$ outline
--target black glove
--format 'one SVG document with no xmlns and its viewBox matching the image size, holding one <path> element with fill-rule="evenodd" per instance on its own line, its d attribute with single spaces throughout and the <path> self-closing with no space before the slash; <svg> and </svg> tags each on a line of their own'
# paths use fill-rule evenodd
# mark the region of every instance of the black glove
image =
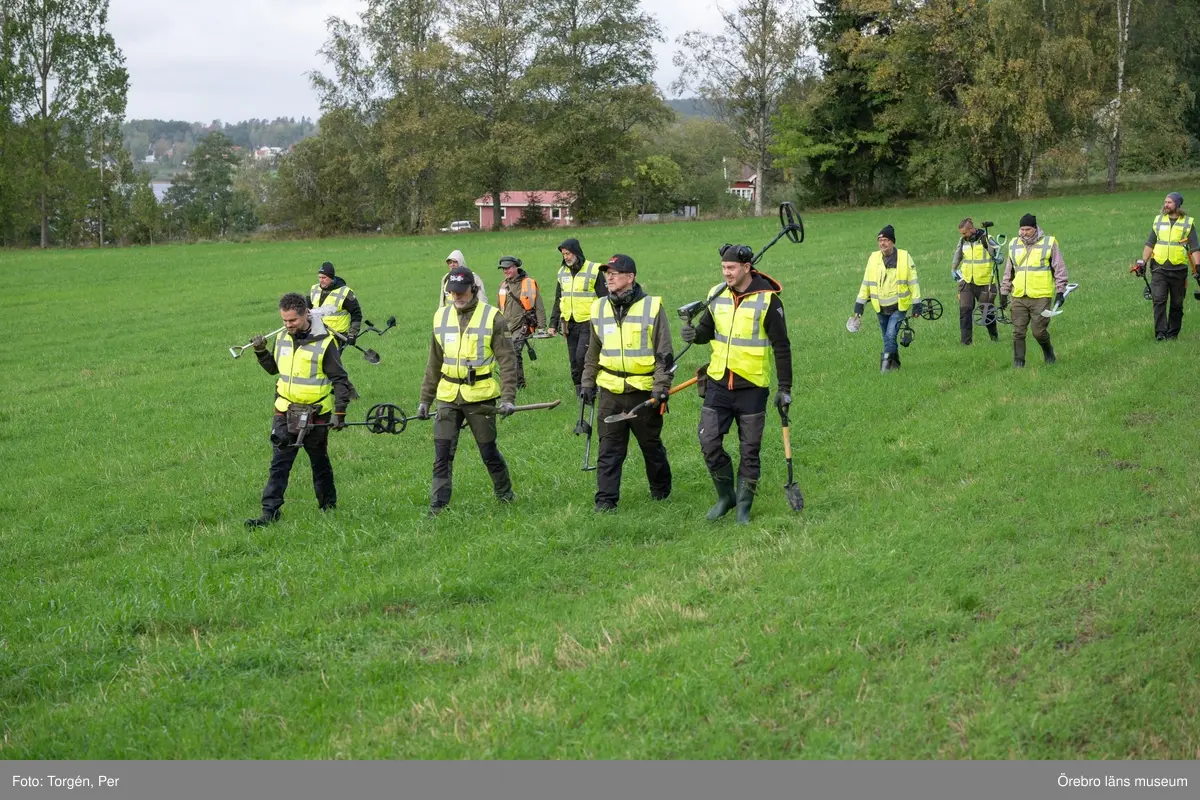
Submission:
<svg viewBox="0 0 1200 800">
<path fill-rule="evenodd" d="M 257 352 L 267 352 L 266 337 L 262 335 L 256 335 L 251 340 L 252 348 Z"/>
<path fill-rule="evenodd" d="M 428 403 L 422 402 L 418 404 L 417 413 L 417 418 L 420 420 L 428 420 L 430 417 L 430 408 Z"/>
<path fill-rule="evenodd" d="M 853 313 L 856 316 L 862 316 L 864 309 L 864 303 L 860 302 L 856 302 L 854 306 Z"/>
<path fill-rule="evenodd" d="M 792 399 L 789 391 L 780 388 L 777 392 L 775 399 L 775 404 L 778 409 L 783 410 L 791 405 Z"/>
<path fill-rule="evenodd" d="M 696 330 L 691 324 L 685 324 L 681 330 L 681 338 L 684 343 L 690 344 L 695 342 L 696 336 Z"/>
<path fill-rule="evenodd" d="M 498 410 L 501 417 L 506 418 L 515 413 L 516 407 L 512 402 L 505 401 L 500 404 Z"/>
<path fill-rule="evenodd" d="M 922 315 L 923 307 L 923 303 L 919 301 L 913 305 L 912 309 L 914 317 L 919 317 Z"/>
<path fill-rule="evenodd" d="M 347 338 L 347 344 L 355 344 L 359 336 L 359 332 L 356 328 L 352 328 L 348 331 Z"/>
<path fill-rule="evenodd" d="M 668 402 L 670 394 L 668 390 L 660 390 L 662 389 L 652 392 L 652 397 L 660 406 Z"/>
<path fill-rule="evenodd" d="M 1057 292 L 1054 299 L 1055 306 L 1061 306 L 1065 299 L 1065 295 L 1061 292 Z"/>
<path fill-rule="evenodd" d="M 1146 275 L 1146 263 L 1143 259 L 1139 259 L 1135 262 L 1136 266 L 1135 274 L 1136 274 L 1140 277 Z"/>
<path fill-rule="evenodd" d="M 999 302 L 999 306 L 1002 310 L 1008 308 L 1009 302 L 1009 295 L 1001 294 Z"/>
<path fill-rule="evenodd" d="M 345 411 L 341 412 L 334 412 L 334 413 L 331 419 L 330 426 L 332 430 L 339 431 L 346 427 L 345 416 Z"/>
<path fill-rule="evenodd" d="M 585 405 L 590 405 L 594 404 L 597 391 L 595 387 L 580 387 L 579 396 Z"/>
</svg>

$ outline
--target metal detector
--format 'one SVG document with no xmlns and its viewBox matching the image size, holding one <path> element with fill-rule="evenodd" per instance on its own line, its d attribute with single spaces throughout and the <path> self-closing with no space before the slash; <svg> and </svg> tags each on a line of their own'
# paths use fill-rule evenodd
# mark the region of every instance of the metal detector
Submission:
<svg viewBox="0 0 1200 800">
<path fill-rule="evenodd" d="M 584 416 L 586 404 L 581 396 L 580 405 L 579 418 L 574 430 L 574 435 L 586 435 L 587 439 L 583 464 L 580 469 L 583 471 L 595 471 L 598 466 L 589 466 L 591 445 L 596 410 L 594 401 L 591 405 L 590 419 L 585 420 Z"/>
<path fill-rule="evenodd" d="M 338 341 L 344 345 L 353 347 L 363 353 L 364 359 L 371 364 L 376 365 L 380 363 L 380 357 L 378 353 L 372 349 L 364 349 L 354 343 L 349 341 L 348 335 L 327 329 L 330 334 Z"/>
<path fill-rule="evenodd" d="M 420 417 L 414 416 L 410 417 L 406 415 L 402 408 L 395 404 L 384 403 L 371 406 L 367 412 L 365 422 L 346 422 L 345 427 L 358 426 L 364 426 L 371 434 L 398 434 L 404 432 L 409 422 L 416 421 L 422 421 Z M 308 421 L 307 415 L 302 415 L 297 439 L 293 446 L 297 447 L 301 446 L 307 430 L 320 427 L 332 427 L 331 423 L 316 423 Z"/>
<path fill-rule="evenodd" d="M 1136 262 L 1131 265 L 1129 272 L 1142 278 L 1145 284 L 1143 292 L 1144 299 L 1149 301 L 1153 299 L 1151 285 L 1146 276 L 1147 269 L 1144 262 L 1140 263 Z M 1200 292 L 1194 293 L 1200 300 Z"/>
<path fill-rule="evenodd" d="M 393 315 L 387 319 L 384 329 L 380 329 L 374 326 L 369 320 L 365 320 L 363 324 L 364 329 L 375 333 L 382 336 L 390 330 L 395 327 L 397 322 L 396 317 Z"/>
<path fill-rule="evenodd" d="M 940 318 L 944 312 L 943 304 L 935 298 L 927 298 L 922 301 L 922 312 L 919 317 L 930 321 L 934 321 Z M 915 338 L 915 333 L 910 324 L 910 318 L 905 318 L 901 325 L 897 335 L 897 340 L 900 345 L 906 347 L 910 346 Z"/>
</svg>

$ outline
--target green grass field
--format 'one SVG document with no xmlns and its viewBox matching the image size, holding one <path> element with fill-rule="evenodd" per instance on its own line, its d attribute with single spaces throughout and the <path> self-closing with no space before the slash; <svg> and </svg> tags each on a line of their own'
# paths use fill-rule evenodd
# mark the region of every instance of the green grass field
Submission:
<svg viewBox="0 0 1200 800">
<path fill-rule="evenodd" d="M 764 446 L 764 480 L 749 529 L 703 519 L 714 495 L 696 441 L 699 399 L 688 391 L 674 398 L 664 433 L 676 480 L 670 500 L 651 503 L 636 446 L 631 448 L 619 514 L 593 515 L 594 476 L 580 471 L 584 440 L 571 435 L 576 413 L 562 340 L 540 342 L 522 402 L 563 398 L 563 407 L 504 420 L 499 443 L 512 469 L 518 502 L 500 507 L 469 437 L 459 447 L 453 507 L 437 520 L 426 520 L 433 449 L 427 424 L 390 438 L 351 429 L 332 440 L 340 508 L 326 517 L 315 508 L 306 456 L 299 457 L 280 525 L 248 532 L 266 475 L 273 378 L 226 348 L 278 326 L 277 296 L 309 287 L 322 260 L 334 261 L 376 323 L 395 313 L 400 327 L 369 342 L 383 357 L 374 368 L 351 350 L 346 360 L 365 407 L 390 400 L 414 412 L 445 253 L 461 247 L 495 299 L 497 257 L 514 252 L 551 292 L 562 231 L 0 254 L 7 391 L 0 403 L 0 453 L 6 466 L 0 497 L 0 756 L 7 758 L 1200 758 L 1200 565 L 1196 345 L 1200 340 L 1200 305 L 1189 297 L 1181 340 L 1156 344 L 1141 282 L 1127 273 L 1163 195 L 1156 193 L 806 215 L 807 242 L 775 245 L 760 266 L 783 282 L 796 360 L 792 437 L 808 507 L 799 515 L 787 509 L 782 443 L 773 410 Z M 1060 363 L 1047 368 L 1031 341 L 1029 369 L 1012 371 L 1010 333 L 961 348 L 949 261 L 960 217 L 993 218 L 1011 235 L 1027 209 L 1059 240 L 1078 291 L 1051 327 Z M 593 260 L 626 251 L 638 261 L 640 283 L 674 310 L 721 280 L 715 249 L 726 240 L 761 246 L 778 230 L 775 219 L 573 230 Z M 924 293 L 947 304 L 941 321 L 919 321 L 900 374 L 879 375 L 879 330 L 869 315 L 857 336 L 844 329 L 875 233 L 887 222 L 916 260 Z M 703 362 L 698 347 L 680 373 Z"/>
</svg>

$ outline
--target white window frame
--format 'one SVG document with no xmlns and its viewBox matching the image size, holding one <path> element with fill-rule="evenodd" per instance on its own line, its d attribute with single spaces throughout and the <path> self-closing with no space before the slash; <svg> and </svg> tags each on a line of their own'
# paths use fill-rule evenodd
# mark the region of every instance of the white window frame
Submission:
<svg viewBox="0 0 1200 800">
<path fill-rule="evenodd" d="M 500 217 L 501 221 L 506 219 L 506 214 L 507 208 L 503 206 L 502 206 L 500 210 Z"/>
<path fill-rule="evenodd" d="M 550 215 L 552 220 L 557 221 L 562 219 L 562 208 L 551 208 L 551 212 Z"/>
</svg>

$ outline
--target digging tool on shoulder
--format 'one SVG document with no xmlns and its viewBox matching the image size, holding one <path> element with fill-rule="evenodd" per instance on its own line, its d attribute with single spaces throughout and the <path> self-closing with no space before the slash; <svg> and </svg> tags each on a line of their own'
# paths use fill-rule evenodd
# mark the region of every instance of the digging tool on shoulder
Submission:
<svg viewBox="0 0 1200 800">
<path fill-rule="evenodd" d="M 234 359 L 240 358 L 241 355 L 244 350 L 252 347 L 252 342 L 243 345 L 228 348 L 230 353 Z M 264 339 L 268 339 L 281 333 L 285 330 L 285 327 L 281 327 L 273 331 L 264 335 Z"/>
</svg>

